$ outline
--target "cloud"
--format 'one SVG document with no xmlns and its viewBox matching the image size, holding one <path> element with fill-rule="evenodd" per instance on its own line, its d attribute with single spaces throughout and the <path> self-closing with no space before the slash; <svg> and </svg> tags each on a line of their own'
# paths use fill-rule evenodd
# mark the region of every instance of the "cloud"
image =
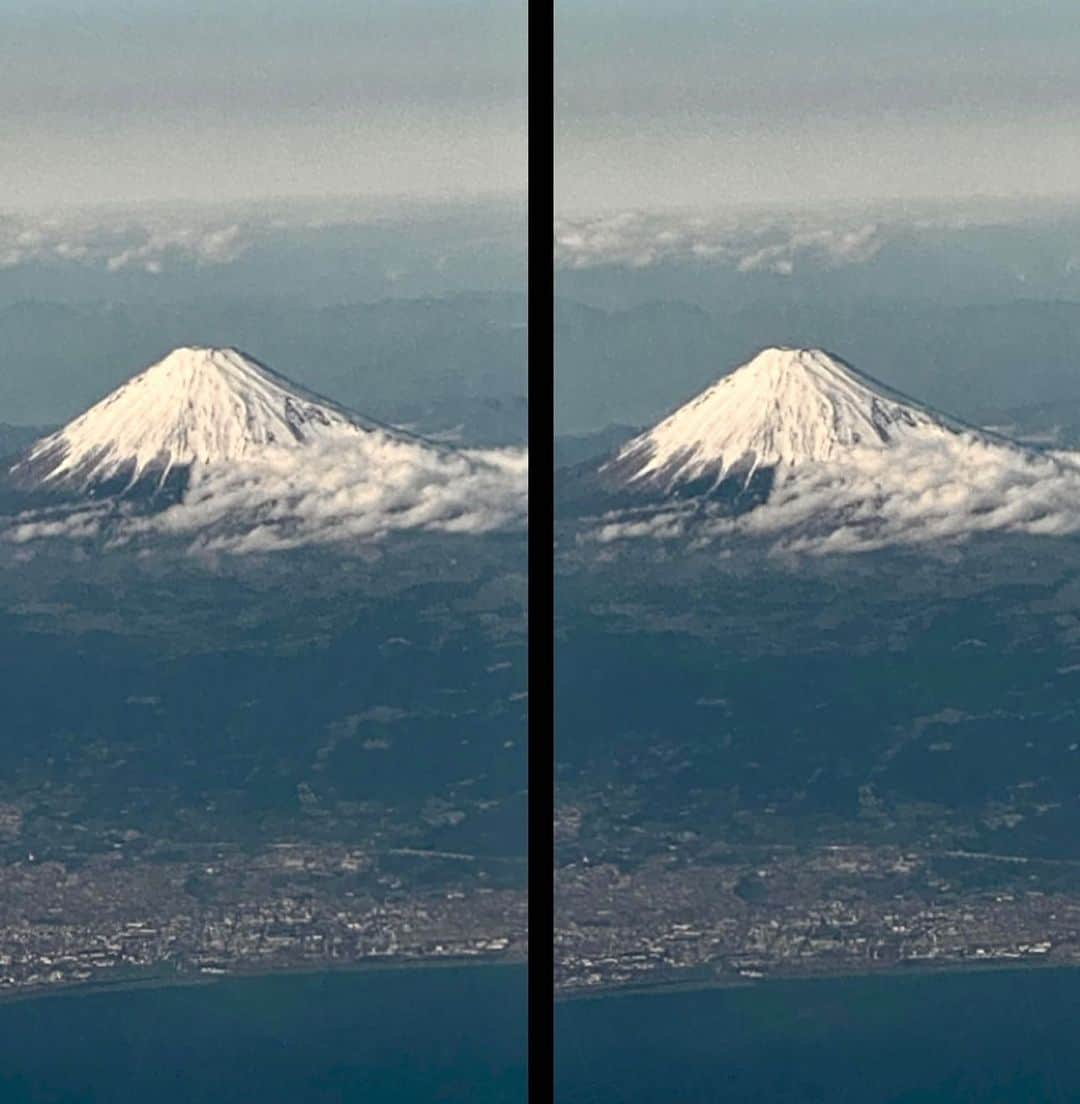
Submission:
<svg viewBox="0 0 1080 1104">
<path fill-rule="evenodd" d="M 144 240 L 108 257 L 105 263 L 110 272 L 132 267 L 140 268 L 152 274 L 160 272 L 166 258 L 174 255 L 198 265 L 227 264 L 237 259 L 251 244 L 250 236 L 245 237 L 240 226 L 235 223 L 217 228 L 185 228 L 148 231 Z"/>
<path fill-rule="evenodd" d="M 775 552 L 797 552 L 817 555 L 871 551 L 879 548 L 960 542 L 977 534 L 990 532 L 1059 536 L 1080 533 L 1080 452 L 1037 453 L 959 434 L 897 455 L 889 450 L 853 450 L 842 464 L 807 464 L 779 471 L 767 502 L 737 518 L 697 504 L 656 511 L 650 515 L 614 514 L 596 520 L 583 539 L 604 545 L 631 539 L 684 540 L 712 546 L 748 539 L 766 542 Z"/>
<path fill-rule="evenodd" d="M 1015 225 L 1071 212 L 1069 205 L 1030 203 L 1025 208 L 1009 201 L 974 200 L 962 207 L 939 203 L 829 206 L 817 210 L 733 209 L 710 214 L 704 212 L 627 210 L 614 213 L 559 217 L 555 224 L 555 262 L 564 269 L 584 269 L 604 265 L 641 268 L 663 263 L 707 262 L 744 273 L 763 272 L 783 276 L 867 263 L 892 242 L 960 232 L 978 227 Z"/>
<path fill-rule="evenodd" d="M 716 216 L 630 212 L 557 220 L 555 228 L 556 261 L 564 268 L 580 269 L 603 265 L 642 267 L 669 261 L 705 261 L 728 266 L 742 272 L 769 272 L 785 276 L 803 268 L 824 268 L 863 263 L 873 258 L 889 239 L 892 227 L 861 212 L 845 218 L 834 215 L 762 215 L 732 214 Z"/>
<path fill-rule="evenodd" d="M 6 540 L 15 545 L 25 545 L 40 540 L 62 538 L 79 541 L 95 539 L 100 535 L 106 514 L 101 506 L 71 510 L 46 510 L 23 513 L 10 520 L 2 534 Z"/>
<path fill-rule="evenodd" d="M 331 238 L 340 246 L 340 231 L 370 232 L 365 239 L 350 239 L 358 249 L 384 237 L 388 226 L 400 232 L 401 241 L 423 241 L 423 265 L 445 270 L 464 241 L 479 245 L 500 242 L 519 248 L 521 234 L 520 203 L 504 198 L 477 205 L 392 200 L 374 201 L 347 198 L 306 201 L 275 201 L 202 205 L 69 209 L 53 212 L 0 212 L 0 271 L 29 264 L 80 265 L 111 273 L 138 272 L 153 275 L 190 265 L 205 268 L 232 264 L 258 246 L 307 242 L 313 234 Z M 401 279 L 410 273 L 399 269 L 387 272 L 387 279 Z"/>
<path fill-rule="evenodd" d="M 820 267 L 837 267 L 848 264 L 860 264 L 872 259 L 881 249 L 886 239 L 881 227 L 874 222 L 849 228 L 829 228 L 794 230 L 783 240 L 742 256 L 736 265 L 740 272 L 765 271 L 785 275 L 793 274 L 796 264 Z"/>
<path fill-rule="evenodd" d="M 584 533 L 578 543 L 594 541 L 601 544 L 636 538 L 652 538 L 662 540 L 675 540 L 685 538 L 693 529 L 694 512 L 686 508 L 634 514 L 609 513 L 601 520 L 593 531 Z"/>
<path fill-rule="evenodd" d="M 131 269 L 157 275 L 168 265 L 191 264 L 202 266 L 227 264 L 239 258 L 258 238 L 262 230 L 257 224 L 240 222 L 226 215 L 205 212 L 124 214 L 104 212 L 77 212 L 60 215 L 0 214 L 0 268 L 12 268 L 31 263 L 75 263 L 102 268 L 113 273 Z"/>
<path fill-rule="evenodd" d="M 313 545 L 366 545 L 401 531 L 477 534 L 524 528 L 527 514 L 527 453 L 522 450 L 449 451 L 370 432 L 348 449 L 339 444 L 303 449 L 267 449 L 255 460 L 195 468 L 182 501 L 160 512 L 139 514 L 126 505 L 24 514 L 10 520 L 4 535 L 9 542 L 22 545 L 46 539 L 102 540 L 107 548 L 141 547 L 162 539 L 183 540 L 192 552 L 245 554 L 279 551 Z"/>
</svg>

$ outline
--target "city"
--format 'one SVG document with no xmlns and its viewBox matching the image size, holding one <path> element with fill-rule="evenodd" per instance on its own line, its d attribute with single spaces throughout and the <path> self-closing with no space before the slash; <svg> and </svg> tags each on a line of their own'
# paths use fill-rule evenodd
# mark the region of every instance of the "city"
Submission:
<svg viewBox="0 0 1080 1104">
<path fill-rule="evenodd" d="M 383 856 L 360 849 L 279 843 L 252 855 L 225 847 L 189 848 L 187 857 L 151 862 L 132 862 L 121 850 L 75 862 L 39 861 L 31 854 L 0 869 L 0 994 L 19 995 L 74 983 L 97 985 L 191 980 L 216 975 L 388 964 L 476 961 L 524 962 L 527 952 L 527 901 L 522 889 L 483 885 L 488 875 L 468 855 L 454 856 L 463 874 L 432 889 L 416 888 L 428 859 L 422 852 L 401 849 Z M 398 873 L 385 872 L 397 860 Z"/>
</svg>

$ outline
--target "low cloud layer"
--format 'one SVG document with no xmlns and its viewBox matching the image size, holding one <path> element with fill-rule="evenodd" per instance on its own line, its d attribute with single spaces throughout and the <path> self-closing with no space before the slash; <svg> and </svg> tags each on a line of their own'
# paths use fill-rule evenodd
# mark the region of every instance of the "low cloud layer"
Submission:
<svg viewBox="0 0 1080 1104">
<path fill-rule="evenodd" d="M 980 533 L 994 532 L 1052 536 L 1080 533 L 1080 453 L 1040 454 L 959 436 L 943 440 L 938 446 L 907 450 L 902 457 L 885 449 L 854 451 L 844 464 L 808 464 L 779 473 L 767 502 L 735 519 L 699 506 L 682 505 L 645 514 L 613 514 L 597 521 L 583 539 L 603 544 L 632 539 L 681 540 L 700 545 L 720 545 L 748 539 L 765 542 L 774 552 L 798 552 L 817 555 L 868 551 L 889 547 L 956 542 Z"/>
<path fill-rule="evenodd" d="M 557 220 L 555 231 L 557 264 L 575 270 L 602 265 L 644 267 L 668 261 L 705 261 L 729 266 L 743 272 L 768 272 L 787 276 L 804 267 L 831 267 L 868 261 L 882 248 L 888 237 L 888 228 L 880 222 L 857 216 L 840 221 L 808 216 L 771 217 L 738 215 L 714 216 L 625 212 L 617 214 Z"/>
<path fill-rule="evenodd" d="M 139 215 L 95 212 L 58 215 L 0 215 L 0 268 L 12 268 L 31 263 L 76 263 L 98 267 L 111 272 L 130 270 L 156 275 L 172 264 L 205 266 L 231 263 L 240 257 L 265 230 L 255 223 L 207 213 L 144 213 Z"/>
<path fill-rule="evenodd" d="M 26 547 L 43 540 L 103 541 L 110 548 L 139 548 L 161 539 L 180 540 L 193 552 L 251 553 L 272 552 L 314 545 L 366 544 L 402 531 L 476 534 L 524 528 L 527 511 L 527 454 L 521 450 L 453 452 L 388 441 L 379 436 L 352 448 L 266 450 L 257 460 L 195 470 L 183 501 L 156 514 L 140 514 L 128 507 L 97 505 L 66 510 L 25 513 L 8 520 L 2 537 L 10 544 Z"/>
<path fill-rule="evenodd" d="M 50 212 L 0 211 L 0 271 L 36 264 L 85 266 L 106 273 L 142 272 L 152 276 L 187 267 L 205 268 L 232 264 L 260 245 L 310 246 L 313 241 L 329 239 L 340 249 L 340 231 L 358 248 L 385 247 L 390 229 L 400 251 L 411 243 L 431 267 L 446 263 L 448 254 L 463 247 L 480 248 L 497 244 L 520 251 L 523 246 L 523 213 L 517 200 L 504 196 L 477 204 L 428 203 L 404 200 L 368 201 L 348 198 L 305 201 L 269 201 L 259 204 L 187 205 L 69 208 Z"/>
<path fill-rule="evenodd" d="M 556 263 L 565 269 L 584 269 L 604 265 L 640 268 L 671 262 L 705 262 L 747 273 L 761 272 L 785 276 L 870 262 L 889 243 L 928 233 L 935 235 L 977 227 L 1011 225 L 1052 210 L 1033 206 L 1024 212 L 1007 203 L 991 204 L 973 202 L 967 209 L 886 205 L 880 207 L 838 208 L 788 212 L 743 209 L 717 213 L 657 212 L 635 211 L 559 218 L 555 226 Z"/>
</svg>

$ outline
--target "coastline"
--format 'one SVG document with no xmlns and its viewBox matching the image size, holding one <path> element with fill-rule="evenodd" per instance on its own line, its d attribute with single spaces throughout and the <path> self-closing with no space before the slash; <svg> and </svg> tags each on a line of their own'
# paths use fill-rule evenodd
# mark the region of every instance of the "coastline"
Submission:
<svg viewBox="0 0 1080 1104">
<path fill-rule="evenodd" d="M 222 973 L 148 973 L 144 975 L 36 986 L 22 990 L 0 992 L 0 1007 L 29 1001 L 93 996 L 142 990 L 156 990 L 213 986 L 223 983 L 279 977 L 314 977 L 327 975 L 375 972 L 390 972 L 471 967 L 526 968 L 527 958 L 480 956 L 443 956 L 436 958 L 408 958 L 340 963 L 327 963 L 317 967 L 310 964 L 268 969 L 237 969 Z"/>
<path fill-rule="evenodd" d="M 941 975 L 1005 973 L 1027 973 L 1035 971 L 1070 971 L 1080 969 L 1080 961 L 1041 961 L 1022 963 L 1006 961 L 971 963 L 951 963 L 939 965 L 902 965 L 870 970 L 840 970 L 816 973 L 775 973 L 762 978 L 688 978 L 684 981 L 669 978 L 652 982 L 645 981 L 566 992 L 556 990 L 555 1001 L 557 1005 L 612 998 L 674 994 L 705 991 L 775 988 L 787 983 L 824 983 L 854 980 L 884 979 Z"/>
</svg>

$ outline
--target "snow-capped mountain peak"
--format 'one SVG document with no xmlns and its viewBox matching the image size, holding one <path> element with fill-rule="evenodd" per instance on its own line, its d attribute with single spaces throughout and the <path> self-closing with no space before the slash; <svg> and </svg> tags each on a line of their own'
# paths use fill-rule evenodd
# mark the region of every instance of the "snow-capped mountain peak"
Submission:
<svg viewBox="0 0 1080 1104">
<path fill-rule="evenodd" d="M 308 391 L 233 348 L 184 347 L 145 370 L 58 431 L 38 440 L 8 474 L 16 497 L 26 496 L 16 516 L 0 521 L 0 540 L 22 544 L 65 537 L 102 542 L 106 549 L 180 539 L 208 552 L 266 552 L 319 544 L 367 543 L 399 532 L 473 534 L 522 528 L 527 509 L 527 454 L 522 450 L 481 450 L 449 448 L 364 417 Z"/>
<path fill-rule="evenodd" d="M 335 436 L 350 435 L 370 428 L 359 416 L 313 396 L 234 348 L 182 347 L 140 373 L 63 428 L 38 442 L 14 471 L 17 480 L 45 487 L 60 486 L 82 491 L 104 484 L 154 482 L 162 485 L 171 473 L 195 466 L 240 461 L 267 447 L 301 448 Z"/>
<path fill-rule="evenodd" d="M 648 431 L 628 442 L 605 468 L 628 483 L 669 488 L 705 480 L 720 483 L 732 477 L 749 478 L 758 470 L 832 461 L 853 450 L 894 448 L 913 438 L 937 437 L 961 428 L 936 413 L 898 395 L 820 349 L 769 348 L 695 397 Z"/>
<path fill-rule="evenodd" d="M 890 389 L 819 349 L 769 348 L 621 448 L 611 459 L 591 472 L 594 500 L 603 508 L 595 536 L 603 542 L 643 536 L 704 542 L 764 538 L 789 551 L 850 552 L 903 544 L 952 541 L 994 531 L 1045 536 L 1080 532 L 1080 454 L 1030 447 L 948 417 Z"/>
</svg>

